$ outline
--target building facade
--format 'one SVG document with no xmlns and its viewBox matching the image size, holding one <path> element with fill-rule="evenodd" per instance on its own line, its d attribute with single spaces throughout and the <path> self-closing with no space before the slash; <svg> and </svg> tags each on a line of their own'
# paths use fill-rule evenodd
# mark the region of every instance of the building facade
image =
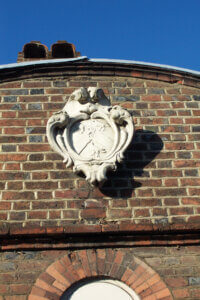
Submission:
<svg viewBox="0 0 200 300">
<path fill-rule="evenodd" d="M 95 296 L 110 300 L 110 293 L 125 299 L 200 299 L 200 181 L 199 177 L 200 155 L 200 73 L 172 67 L 130 61 L 89 59 L 76 51 L 74 46 L 63 41 L 53 45 L 50 51 L 43 45 L 37 42 L 26 44 L 19 56 L 19 63 L 0 66 L 1 135 L 0 174 L 1 197 L 0 202 L 0 247 L 0 300 L 11 300 L 84 299 Z M 46 124 L 52 114 L 61 110 L 73 92 L 81 87 L 102 89 L 112 104 L 127 109 L 132 116 L 135 129 L 133 139 L 116 171 L 108 171 L 105 183 L 101 185 L 92 185 L 87 182 L 82 174 L 78 175 L 74 173 L 72 168 L 67 168 L 61 156 L 51 149 L 46 136 Z"/>
</svg>

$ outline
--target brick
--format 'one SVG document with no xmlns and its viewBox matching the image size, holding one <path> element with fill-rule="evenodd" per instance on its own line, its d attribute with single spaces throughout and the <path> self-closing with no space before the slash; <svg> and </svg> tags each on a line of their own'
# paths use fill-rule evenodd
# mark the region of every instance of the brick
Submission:
<svg viewBox="0 0 200 300">
<path fill-rule="evenodd" d="M 85 202 L 84 200 L 69 200 L 71 201 L 67 201 L 67 207 L 70 208 L 75 209 L 73 208 L 79 209 L 85 207 L 84 201 Z"/>
<path fill-rule="evenodd" d="M 14 205 L 14 210 L 29 210 L 30 208 L 30 202 L 28 201 L 18 201 L 20 202 L 15 202 Z"/>
<path fill-rule="evenodd" d="M 54 179 L 67 179 L 74 178 L 75 176 L 75 174 L 71 172 L 69 172 L 65 170 L 66 171 L 62 171 L 56 172 L 58 171 L 51 172 L 51 178 Z"/>
<path fill-rule="evenodd" d="M 28 189 L 38 190 L 42 189 L 46 190 L 51 189 L 56 189 L 58 187 L 58 183 L 57 182 L 45 181 L 41 181 L 39 182 L 25 182 L 25 187 Z"/>
<path fill-rule="evenodd" d="M 49 213 L 50 220 L 51 219 L 60 219 L 61 217 L 61 212 L 59 211 L 52 211 L 52 209 Z"/>
<path fill-rule="evenodd" d="M 61 95 L 57 95 L 53 96 L 50 96 L 50 101 L 54 103 L 57 102 L 62 102 L 62 104 L 64 99 L 62 98 L 65 98 Z"/>
<path fill-rule="evenodd" d="M 167 88 L 166 90 L 168 94 L 180 94 L 180 89 L 176 88 Z"/>
<path fill-rule="evenodd" d="M 23 87 L 26 88 L 38 88 L 49 87 L 51 86 L 51 82 L 49 81 L 34 81 L 30 80 L 32 81 L 24 81 L 23 83 Z"/>
<path fill-rule="evenodd" d="M 16 150 L 16 145 L 2 145 L 2 151 L 5 152 L 15 152 Z"/>
<path fill-rule="evenodd" d="M 165 281 L 166 282 L 168 286 L 177 288 L 179 287 L 183 287 L 188 285 L 188 280 L 182 277 L 169 277 L 171 278 L 166 278 Z"/>
<path fill-rule="evenodd" d="M 173 186 L 178 186 L 178 180 L 176 179 L 164 179 L 164 186 L 168 187 Z"/>
<path fill-rule="evenodd" d="M 167 216 L 167 210 L 162 208 L 154 208 L 153 211 L 153 216 Z"/>
<path fill-rule="evenodd" d="M 188 178 L 184 179 L 181 179 L 181 182 L 182 186 L 199 186 L 200 184 L 200 179 L 198 178 Z"/>
<path fill-rule="evenodd" d="M 32 161 L 42 161 L 44 159 L 44 155 L 42 154 L 33 154 L 29 155 L 29 160 Z"/>
<path fill-rule="evenodd" d="M 118 199 L 120 200 L 116 199 L 118 200 L 113 200 L 112 205 L 112 207 L 127 207 L 127 201 L 126 200 L 122 200 Z M 109 206 L 107 205 L 109 204 L 105 205 L 105 206 Z"/>
<path fill-rule="evenodd" d="M 18 117 L 23 119 L 24 118 L 31 118 L 32 120 L 33 116 L 33 112 L 31 111 L 19 111 L 18 113 Z M 45 118 L 47 115 L 45 111 L 34 111 L 34 118 Z"/>
<path fill-rule="evenodd" d="M 25 129 L 23 128 L 4 128 L 4 132 L 5 134 L 9 134 L 13 135 L 14 134 L 18 135 L 19 134 L 20 135 L 25 133 Z"/>
<path fill-rule="evenodd" d="M 199 205 L 200 203 L 200 198 L 196 197 L 195 198 L 193 197 L 189 198 L 191 197 L 185 197 L 187 198 L 182 198 L 182 200 L 181 200 L 183 205 Z"/>
<path fill-rule="evenodd" d="M 28 104 L 28 109 L 33 110 L 41 110 L 42 108 L 42 107 L 41 103 L 32 103 Z"/>
<path fill-rule="evenodd" d="M 85 209 L 81 211 L 81 217 L 87 219 L 92 219 L 105 218 L 106 216 L 106 214 L 105 209 L 97 208 L 99 209 Z"/>
<path fill-rule="evenodd" d="M 26 142 L 26 137 L 22 136 L 3 136 L 0 138 L 0 142 L 3 143 L 19 143 Z"/>
<path fill-rule="evenodd" d="M 23 188 L 23 183 L 21 182 L 15 181 L 17 182 L 8 182 L 7 184 L 7 188 L 10 190 L 22 190 Z"/>
<path fill-rule="evenodd" d="M 26 95 L 28 94 L 28 90 L 26 89 L 10 89 L 6 90 L 7 89 L 3 90 L 0 90 L 0 94 L 3 95 Z"/>
<path fill-rule="evenodd" d="M 189 297 L 189 291 L 185 288 L 180 289 L 180 288 L 178 289 L 174 289 L 172 292 L 175 298 L 179 299 L 183 299 Z"/>
<path fill-rule="evenodd" d="M 190 150 L 194 149 L 194 147 L 193 143 L 165 143 L 165 149 L 168 150 Z"/>
<path fill-rule="evenodd" d="M 186 124 L 199 124 L 200 120 L 200 118 L 196 118 L 192 117 L 194 118 L 186 118 L 185 120 Z"/>
<path fill-rule="evenodd" d="M 164 94 L 165 93 L 164 89 L 158 88 L 149 88 L 147 91 L 148 94 Z"/>
<path fill-rule="evenodd" d="M 41 118 L 37 119 L 27 119 L 27 125 L 30 126 L 42 126 L 43 122 Z"/>
<path fill-rule="evenodd" d="M 155 293 L 155 295 L 157 298 L 158 299 L 168 300 L 172 300 L 171 294 L 169 290 L 167 289 L 169 288 L 166 288 L 162 290 Z"/>
<path fill-rule="evenodd" d="M 200 194 L 200 188 L 190 188 L 189 191 L 189 195 L 192 196 L 196 196 L 194 195 L 199 196 Z"/>
<path fill-rule="evenodd" d="M 11 272 L 15 271 L 16 267 L 16 265 L 12 262 L 2 262 L 0 266 L 0 270 L 2 274 L 5 272 Z"/>
<path fill-rule="evenodd" d="M 200 288 L 194 288 L 196 289 L 192 289 L 191 294 L 192 297 L 196 299 L 198 299 L 198 298 L 200 294 Z"/>
<path fill-rule="evenodd" d="M 131 218 L 132 214 L 132 211 L 129 209 L 110 209 L 109 212 L 110 217 L 115 219 L 118 218 L 116 219 L 127 218 Z"/>
<path fill-rule="evenodd" d="M 182 188 L 170 188 L 166 189 L 165 188 L 161 189 L 157 189 L 156 191 L 156 195 L 159 196 L 173 196 L 182 195 L 186 195 L 186 189 Z"/>
<path fill-rule="evenodd" d="M 0 284 L 0 293 L 1 295 L 6 294 L 8 290 L 8 286 L 4 284 Z M 3 300 L 3 297 L 2 297 L 2 300 Z M 0 296 L 1 297 L 1 296 Z M 1 299 L 1 298 L 0 299 Z"/>
<path fill-rule="evenodd" d="M 11 212 L 10 215 L 10 220 L 25 220 L 25 212 Z"/>
<path fill-rule="evenodd" d="M 33 209 L 60 209 L 65 207 L 65 203 L 62 201 L 41 201 L 37 200 L 38 201 L 34 201 L 32 204 Z M 52 196 L 48 198 L 48 200 L 52 200 Z"/>
<path fill-rule="evenodd" d="M 2 112 L 2 118 L 9 118 L 7 119 L 12 118 L 16 118 L 17 113 L 13 111 L 8 111 L 6 112 Z"/>
<path fill-rule="evenodd" d="M 47 212 L 43 211 L 31 211 L 33 212 L 28 212 L 27 215 L 28 219 L 46 219 L 47 217 Z"/>
<path fill-rule="evenodd" d="M 63 211 L 63 217 L 67 219 L 78 219 L 79 218 L 79 214 L 78 211 L 72 210 L 66 210 L 68 211 Z"/>
<path fill-rule="evenodd" d="M 180 159 L 190 159 L 192 156 L 191 152 L 187 151 L 182 151 L 178 153 L 177 154 L 177 158 Z"/>
<path fill-rule="evenodd" d="M 10 191 L 5 191 L 7 192 L 3 192 L 2 198 L 5 200 L 33 200 L 35 197 L 33 192 L 29 191 L 25 191 L 21 192 L 17 191 L 12 192 Z"/>
<path fill-rule="evenodd" d="M 188 223 L 199 223 L 200 219 L 200 216 L 190 216 L 188 219 Z"/>
<path fill-rule="evenodd" d="M 164 126 L 165 125 L 161 126 L 162 131 L 165 132 L 179 132 L 183 133 L 191 131 L 190 130 L 189 126 L 172 125 L 166 125 Z M 178 118 L 173 119 L 171 118 L 170 118 L 170 124 L 177 124 L 182 123 L 182 119 L 181 119 L 180 123 Z"/>
<path fill-rule="evenodd" d="M 195 132 L 200 132 L 200 126 L 192 126 L 192 131 Z"/>
<path fill-rule="evenodd" d="M 4 88 L 8 89 L 13 88 L 21 88 L 22 82 L 20 81 L 15 81 L 13 82 L 1 83 L 0 88 Z"/>
<path fill-rule="evenodd" d="M 24 152 L 35 152 L 48 151 L 50 147 L 48 146 L 50 145 L 44 144 L 40 144 L 40 147 L 38 147 L 37 143 L 35 146 L 34 144 L 30 145 L 31 144 L 27 145 L 23 144 L 25 145 L 19 145 L 19 151 Z"/>
<path fill-rule="evenodd" d="M 7 220 L 8 217 L 6 212 L 0 212 L 0 219 L 3 220 Z"/>
<path fill-rule="evenodd" d="M 53 169 L 53 163 L 41 162 L 39 163 L 24 163 L 23 165 L 23 169 L 26 170 L 46 170 Z"/>
<path fill-rule="evenodd" d="M 147 188 L 147 189 L 138 190 L 137 193 L 139 197 L 149 197 L 153 196 L 153 192 L 152 189 Z"/>
<path fill-rule="evenodd" d="M 0 205 L 0 210 L 10 210 L 11 208 L 11 203 L 7 202 L 2 202 L 1 200 Z"/>
<path fill-rule="evenodd" d="M 9 180 L 7 181 L 14 180 L 25 180 L 30 179 L 30 175 L 29 173 L 25 173 L 21 172 L 17 171 L 19 172 L 1 172 L 0 175 L 0 179 L 3 180 Z"/>
<path fill-rule="evenodd" d="M 31 285 L 19 284 L 13 284 L 9 286 L 11 292 L 17 294 L 24 294 L 28 293 L 31 287 Z"/>
<path fill-rule="evenodd" d="M 24 109 L 24 106 L 21 106 L 21 104 L 17 104 L 19 103 L 15 104 L 11 107 L 11 110 L 17 110 L 15 111 L 20 110 Z"/>
<path fill-rule="evenodd" d="M 40 191 L 38 191 L 37 194 L 38 199 L 51 199 L 52 197 L 52 192 Z"/>
<path fill-rule="evenodd" d="M 192 112 L 193 116 L 200 116 L 200 110 L 193 110 Z"/>
<path fill-rule="evenodd" d="M 145 95 L 141 96 L 141 100 L 146 101 L 156 102 L 161 101 L 161 97 L 162 96 L 158 95 L 154 94 L 156 95 Z"/>
<path fill-rule="evenodd" d="M 38 89 L 34 88 L 36 89 L 31 89 L 30 91 L 30 95 L 44 94 L 44 89 Z"/>
<path fill-rule="evenodd" d="M 41 172 L 34 172 L 32 175 L 32 179 L 35 180 L 41 180 L 39 179 L 43 180 L 48 179 L 48 175 L 49 176 L 47 172 L 43 172 L 39 171 Z"/>
<path fill-rule="evenodd" d="M 48 96 L 39 95 L 39 96 L 32 95 L 30 96 L 19 96 L 19 101 L 23 103 L 23 102 L 27 103 L 32 102 L 36 103 L 35 102 L 45 103 L 43 102 L 48 102 Z"/>
<path fill-rule="evenodd" d="M 20 170 L 20 163 L 7 163 L 5 166 L 5 170 Z"/>
<path fill-rule="evenodd" d="M 150 216 L 149 211 L 148 209 L 138 209 L 134 211 L 135 218 L 136 217 L 149 217 Z"/>
</svg>

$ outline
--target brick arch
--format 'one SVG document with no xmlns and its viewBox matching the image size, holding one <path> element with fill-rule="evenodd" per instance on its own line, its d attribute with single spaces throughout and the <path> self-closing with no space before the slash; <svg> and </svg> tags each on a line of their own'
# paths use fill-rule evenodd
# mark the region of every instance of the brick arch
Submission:
<svg viewBox="0 0 200 300">
<path fill-rule="evenodd" d="M 50 265 L 38 278 L 35 283 L 27 300 L 58 300 L 65 291 L 73 284 L 81 280 L 88 278 L 105 276 L 114 279 L 122 281 L 135 291 L 135 292 L 141 299 L 148 300 L 160 299 L 165 300 L 173 299 L 169 290 L 166 285 L 157 273 L 145 263 L 133 255 L 130 251 L 130 249 L 96 249 L 98 250 L 90 249 L 85 250 L 79 250 L 69 253 Z"/>
</svg>

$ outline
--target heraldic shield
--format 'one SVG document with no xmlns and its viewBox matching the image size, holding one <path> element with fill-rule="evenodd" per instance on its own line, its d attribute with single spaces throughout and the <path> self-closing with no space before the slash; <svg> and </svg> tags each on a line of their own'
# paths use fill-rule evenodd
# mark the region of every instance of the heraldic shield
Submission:
<svg viewBox="0 0 200 300">
<path fill-rule="evenodd" d="M 116 162 L 121 162 L 123 158 L 123 153 L 129 145 L 133 137 L 134 127 L 132 118 L 128 111 L 118 106 L 111 106 L 109 100 L 105 95 L 102 89 L 90 87 L 91 88 L 80 88 L 72 93 L 62 111 L 60 111 L 52 115 L 47 124 L 47 136 L 49 143 L 53 149 L 63 157 L 67 167 L 74 165 L 73 170 L 77 173 L 83 172 L 88 182 L 92 184 L 105 181 L 107 170 L 116 170 Z"/>
</svg>

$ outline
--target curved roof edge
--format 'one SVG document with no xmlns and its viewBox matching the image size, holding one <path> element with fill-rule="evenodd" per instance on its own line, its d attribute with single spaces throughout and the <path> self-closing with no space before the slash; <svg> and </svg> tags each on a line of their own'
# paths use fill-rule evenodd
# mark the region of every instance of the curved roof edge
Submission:
<svg viewBox="0 0 200 300">
<path fill-rule="evenodd" d="M 164 70 L 181 72 L 186 73 L 188 73 L 192 75 L 200 76 L 200 71 L 195 71 L 190 69 L 177 67 L 168 65 L 138 61 L 130 60 L 112 59 L 108 59 L 92 58 L 90 59 L 86 56 L 82 56 L 77 58 L 61 59 L 40 60 L 36 61 L 31 61 L 19 63 L 14 63 L 2 65 L 0 65 L 0 70 L 4 70 L 12 68 L 18 68 L 27 66 L 44 65 L 51 65 L 55 63 L 58 64 L 75 62 L 82 61 L 92 62 L 97 63 L 126 64 L 138 66 L 143 66 L 159 68 Z"/>
<path fill-rule="evenodd" d="M 92 62 L 112 63 L 129 64 L 137 65 L 142 66 L 147 66 L 158 67 L 158 68 L 170 70 L 177 71 L 185 72 L 190 73 L 194 75 L 200 75 L 200 71 L 195 71 L 190 69 L 177 67 L 163 64 L 151 63 L 140 61 L 129 60 L 111 59 L 100 59 L 92 58 L 88 60 Z"/>
<path fill-rule="evenodd" d="M 12 68 L 18 68 L 26 66 L 32 66 L 36 65 L 47 64 L 47 65 L 57 63 L 70 62 L 82 60 L 88 60 L 87 56 L 82 56 L 77 58 L 63 59 L 56 59 L 32 61 L 23 62 L 19 63 L 14 63 L 2 65 L 0 65 L 0 70 Z"/>
</svg>

